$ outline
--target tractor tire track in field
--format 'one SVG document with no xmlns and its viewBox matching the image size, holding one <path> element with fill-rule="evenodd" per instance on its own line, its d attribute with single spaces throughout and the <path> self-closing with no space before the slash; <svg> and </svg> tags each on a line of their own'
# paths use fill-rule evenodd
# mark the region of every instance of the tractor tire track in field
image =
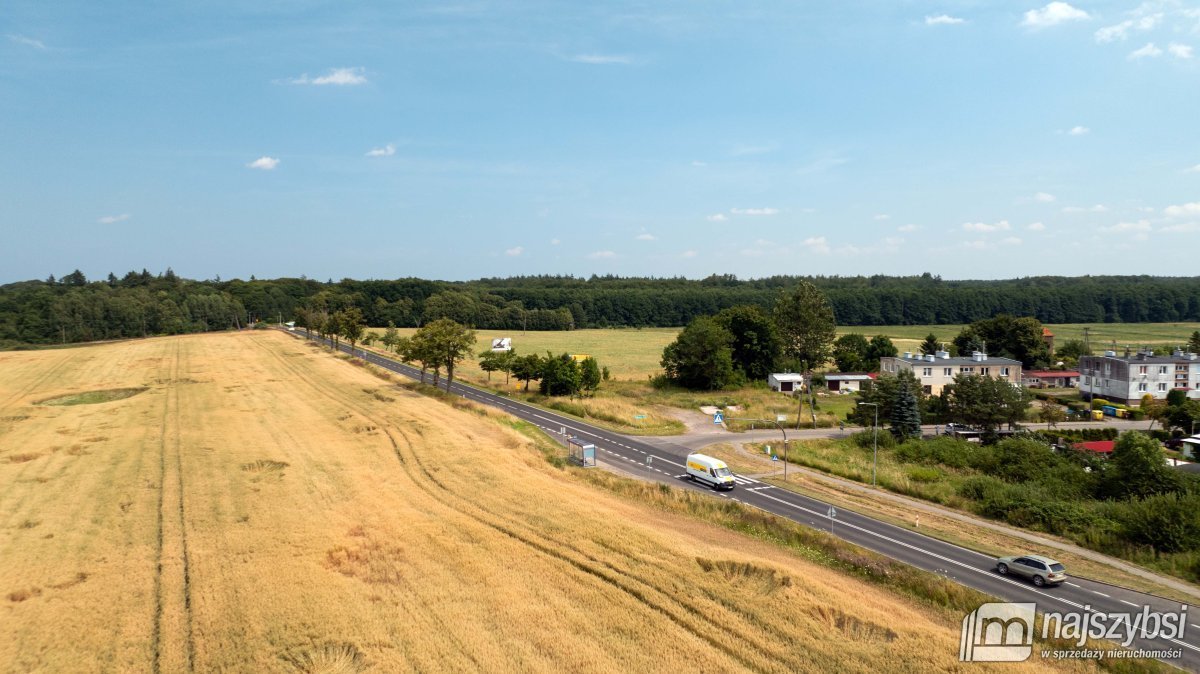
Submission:
<svg viewBox="0 0 1200 674">
<path fill-rule="evenodd" d="M 163 672 L 194 671 L 194 647 L 189 558 L 186 535 L 182 457 L 180 435 L 179 395 L 175 387 L 179 378 L 181 354 L 180 344 L 176 343 L 170 376 L 165 387 L 160 441 L 157 534 L 157 557 L 155 579 L 155 609 L 152 643 L 153 654 L 152 671 L 158 674 Z"/>
<path fill-rule="evenodd" d="M 391 425 L 366 413 L 352 400 L 333 394 L 330 390 L 337 390 L 325 381 L 317 382 L 275 353 L 276 358 L 308 384 L 332 400 L 350 406 L 385 432 L 402 467 L 416 486 L 442 505 L 500 533 L 559 563 L 564 563 L 628 595 L 666 618 L 681 629 L 729 656 L 749 670 L 761 671 L 760 665 L 743 657 L 738 651 L 724 648 L 731 636 L 745 642 L 760 642 L 736 628 L 718 623 L 701 607 L 682 600 L 677 593 L 657 586 L 645 579 L 593 557 L 567 541 L 555 539 L 529 527 L 526 523 L 489 512 L 471 500 L 456 493 L 433 474 L 413 449 L 412 443 L 401 429 L 395 428 L 404 439 L 408 457 L 392 433 Z M 264 348 L 275 352 L 267 344 Z M 413 465 L 420 473 L 414 474 Z M 436 491 L 429 484 L 437 486 Z"/>
</svg>

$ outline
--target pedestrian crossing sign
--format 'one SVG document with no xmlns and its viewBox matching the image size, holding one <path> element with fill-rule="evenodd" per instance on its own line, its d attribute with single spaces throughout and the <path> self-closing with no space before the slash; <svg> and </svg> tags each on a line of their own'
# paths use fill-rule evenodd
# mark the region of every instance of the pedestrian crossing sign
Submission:
<svg viewBox="0 0 1200 674">
<path fill-rule="evenodd" d="M 723 424 L 723 415 L 720 411 L 714 412 L 713 421 L 714 424 Z"/>
</svg>

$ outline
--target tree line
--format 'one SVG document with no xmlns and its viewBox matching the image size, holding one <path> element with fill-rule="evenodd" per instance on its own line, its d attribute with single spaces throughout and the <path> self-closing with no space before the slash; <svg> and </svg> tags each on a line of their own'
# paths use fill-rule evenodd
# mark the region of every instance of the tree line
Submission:
<svg viewBox="0 0 1200 674">
<path fill-rule="evenodd" d="M 359 308 L 367 325 L 417 327 L 444 317 L 478 329 L 564 330 L 597 327 L 677 327 L 736 306 L 753 306 L 771 312 L 779 294 L 805 280 L 825 294 L 839 325 L 965 324 L 1004 313 L 1053 323 L 1200 321 L 1200 279 L 1139 276 L 1039 277 L 991 281 L 948 281 L 929 274 L 904 277 L 809 277 L 779 276 L 745 281 L 731 275 L 715 275 L 699 280 L 676 278 L 533 276 L 453 282 L 419 279 L 319 281 L 305 278 L 188 280 L 170 271 L 155 274 L 142 270 L 91 281 L 77 270 L 61 277 L 0 285 L 0 343 L 34 343 L 72 342 L 236 328 L 255 321 L 296 320 L 302 312 Z"/>
</svg>

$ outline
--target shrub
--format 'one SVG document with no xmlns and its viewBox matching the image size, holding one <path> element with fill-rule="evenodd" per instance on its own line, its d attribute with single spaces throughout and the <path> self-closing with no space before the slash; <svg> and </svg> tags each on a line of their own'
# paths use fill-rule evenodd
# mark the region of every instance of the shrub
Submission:
<svg viewBox="0 0 1200 674">
<path fill-rule="evenodd" d="M 854 433 L 848 437 L 852 443 L 860 448 L 871 449 L 875 446 L 875 429 L 869 429 Z M 894 436 L 885 429 L 879 429 L 878 438 L 878 448 L 892 449 L 897 445 Z"/>
<path fill-rule="evenodd" d="M 1120 504 L 1118 512 L 1125 536 L 1129 541 L 1152 546 L 1158 552 L 1180 552 L 1200 549 L 1200 496 L 1194 495 L 1180 496 L 1172 493 L 1153 496 Z"/>
<path fill-rule="evenodd" d="M 940 481 L 944 476 L 942 471 L 934 467 L 916 466 L 908 469 L 907 474 L 910 479 L 916 482 L 925 483 L 930 483 Z"/>
</svg>

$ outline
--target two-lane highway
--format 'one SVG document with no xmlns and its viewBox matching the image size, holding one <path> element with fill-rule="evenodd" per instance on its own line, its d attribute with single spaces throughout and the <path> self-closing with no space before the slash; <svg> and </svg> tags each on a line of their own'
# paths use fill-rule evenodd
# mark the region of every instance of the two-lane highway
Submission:
<svg viewBox="0 0 1200 674">
<path fill-rule="evenodd" d="M 684 475 L 684 448 L 661 447 L 511 399 L 499 394 L 455 381 L 449 392 L 502 410 L 537 425 L 565 442 L 563 435 L 578 437 L 594 443 L 602 458 L 628 471 L 656 480 L 730 499 L 831 533 L 847 541 L 1010 602 L 1036 603 L 1039 612 L 1093 612 L 1113 614 L 1139 614 L 1146 607 L 1155 612 L 1188 611 L 1187 626 L 1180 639 L 1137 637 L 1130 648 L 1180 652 L 1180 657 L 1167 662 L 1192 671 L 1200 671 L 1200 611 L 1159 597 L 1075 577 L 1060 587 L 1037 588 L 1026 582 L 995 573 L 995 558 L 841 508 L 834 518 L 829 518 L 830 504 L 740 475 L 736 476 L 737 486 L 732 492 L 716 492 L 687 480 Z M 356 350 L 353 354 L 382 368 L 417 380 L 421 377 L 420 370 L 370 351 Z M 350 353 L 349 347 L 343 343 L 340 350 Z"/>
</svg>

